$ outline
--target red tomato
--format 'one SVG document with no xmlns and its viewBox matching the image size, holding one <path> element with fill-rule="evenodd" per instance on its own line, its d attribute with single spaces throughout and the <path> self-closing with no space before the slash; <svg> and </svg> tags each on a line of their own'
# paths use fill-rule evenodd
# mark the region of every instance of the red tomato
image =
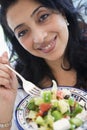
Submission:
<svg viewBox="0 0 87 130">
<path fill-rule="evenodd" d="M 52 105 L 49 103 L 44 103 L 40 105 L 39 108 L 42 112 L 44 112 L 48 111 L 51 107 Z"/>
<path fill-rule="evenodd" d="M 44 104 L 40 104 L 39 108 L 39 112 L 38 112 L 37 116 L 43 116 L 44 112 L 46 112 L 50 109 L 52 105 L 49 103 L 42 103 Z"/>
<path fill-rule="evenodd" d="M 57 94 L 58 99 L 63 99 L 63 93 L 60 89 L 59 91 L 58 89 Z"/>
<path fill-rule="evenodd" d="M 40 109 L 39 112 L 38 111 L 37 116 L 43 116 L 43 113 Z"/>
</svg>

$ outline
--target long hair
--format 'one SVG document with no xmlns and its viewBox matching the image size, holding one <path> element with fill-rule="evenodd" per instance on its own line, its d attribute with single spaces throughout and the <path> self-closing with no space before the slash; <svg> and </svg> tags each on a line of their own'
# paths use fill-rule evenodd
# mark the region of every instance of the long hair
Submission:
<svg viewBox="0 0 87 130">
<path fill-rule="evenodd" d="M 62 13 L 64 13 L 69 23 L 69 28 L 68 26 L 69 32 L 69 38 L 67 46 L 65 53 L 65 55 L 68 61 L 70 66 L 66 71 L 71 70 L 69 69 L 73 68 L 76 70 L 77 74 L 77 83 L 74 85 L 79 88 L 84 87 L 82 88 L 86 90 L 87 84 L 87 41 L 84 42 L 81 38 L 81 36 L 78 22 L 79 16 L 78 12 L 77 11 L 74 7 L 71 0 L 34 0 L 42 4 L 46 7 L 52 9 L 60 11 Z M 47 76 L 52 79 L 54 77 L 49 67 L 44 60 L 44 59 L 36 57 L 32 55 L 23 48 L 19 43 L 11 30 L 8 25 L 6 19 L 6 13 L 9 7 L 19 1 L 17 0 L 5 0 L 7 1 L 0 0 L 1 8 L 1 12 L 0 14 L 1 18 L 0 18 L 3 29 L 6 36 L 10 41 L 12 44 L 14 49 L 18 55 L 19 58 L 18 63 L 16 68 L 18 68 L 18 71 L 21 71 L 22 75 L 27 79 L 37 84 L 45 77 Z"/>
</svg>

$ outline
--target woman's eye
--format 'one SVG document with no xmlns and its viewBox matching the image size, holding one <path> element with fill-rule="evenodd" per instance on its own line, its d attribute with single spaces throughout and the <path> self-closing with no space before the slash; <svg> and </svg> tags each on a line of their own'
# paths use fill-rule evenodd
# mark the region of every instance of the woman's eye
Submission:
<svg viewBox="0 0 87 130">
<path fill-rule="evenodd" d="M 42 22 L 47 19 L 50 14 L 45 14 L 41 16 L 39 20 L 39 22 Z"/>
<path fill-rule="evenodd" d="M 18 38 L 25 36 L 28 31 L 29 30 L 24 30 L 18 33 Z"/>
</svg>

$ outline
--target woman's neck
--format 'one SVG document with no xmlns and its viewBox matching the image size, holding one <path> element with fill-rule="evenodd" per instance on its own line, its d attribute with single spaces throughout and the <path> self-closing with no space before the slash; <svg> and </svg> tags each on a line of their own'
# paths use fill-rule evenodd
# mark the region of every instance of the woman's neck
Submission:
<svg viewBox="0 0 87 130">
<path fill-rule="evenodd" d="M 76 74 L 75 70 L 71 69 L 67 71 L 65 70 L 61 67 L 62 63 L 63 60 L 61 58 L 60 60 L 53 62 L 55 61 L 51 62 L 47 61 L 47 63 L 51 69 L 54 76 L 57 81 L 59 86 L 74 86 L 76 83 Z M 69 67 L 69 65 L 67 61 L 64 61 L 64 67 L 67 68 Z"/>
<path fill-rule="evenodd" d="M 55 72 L 53 72 L 53 74 L 58 83 L 59 86 L 74 86 L 76 83 L 76 73 L 73 69 L 68 71 L 61 69 Z"/>
</svg>

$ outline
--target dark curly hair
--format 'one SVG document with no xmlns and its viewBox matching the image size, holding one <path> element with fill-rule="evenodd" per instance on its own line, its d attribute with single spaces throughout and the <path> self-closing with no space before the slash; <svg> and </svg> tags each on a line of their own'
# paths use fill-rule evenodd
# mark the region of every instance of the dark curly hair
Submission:
<svg viewBox="0 0 87 130">
<path fill-rule="evenodd" d="M 71 70 L 69 69 L 73 68 L 76 70 L 77 76 L 77 81 L 75 85 L 75 87 L 80 88 L 84 88 L 82 89 L 87 90 L 87 41 L 84 41 L 84 39 L 81 39 L 81 36 L 78 19 L 80 18 L 80 16 L 77 11 L 74 7 L 71 0 L 34 0 L 42 4 L 46 7 L 51 9 L 58 10 L 62 13 L 64 12 L 65 15 L 69 23 L 70 24 L 68 28 L 69 30 L 69 38 L 67 46 L 65 53 L 65 55 L 68 61 L 70 66 L 66 71 Z M 13 46 L 13 48 L 16 52 L 17 53 L 19 58 L 17 62 L 17 66 L 16 69 L 27 79 L 33 82 L 34 82 L 37 86 L 39 82 L 43 80 L 46 76 L 50 78 L 50 79 L 54 79 L 54 77 L 49 67 L 44 60 L 44 59 L 36 57 L 32 55 L 23 48 L 19 43 L 11 30 L 8 25 L 6 19 L 6 13 L 9 7 L 19 1 L 17 0 L 0 0 L 1 7 L 0 12 L 1 12 L 0 15 L 1 24 L 2 26 L 6 37 L 9 39 Z"/>
</svg>

